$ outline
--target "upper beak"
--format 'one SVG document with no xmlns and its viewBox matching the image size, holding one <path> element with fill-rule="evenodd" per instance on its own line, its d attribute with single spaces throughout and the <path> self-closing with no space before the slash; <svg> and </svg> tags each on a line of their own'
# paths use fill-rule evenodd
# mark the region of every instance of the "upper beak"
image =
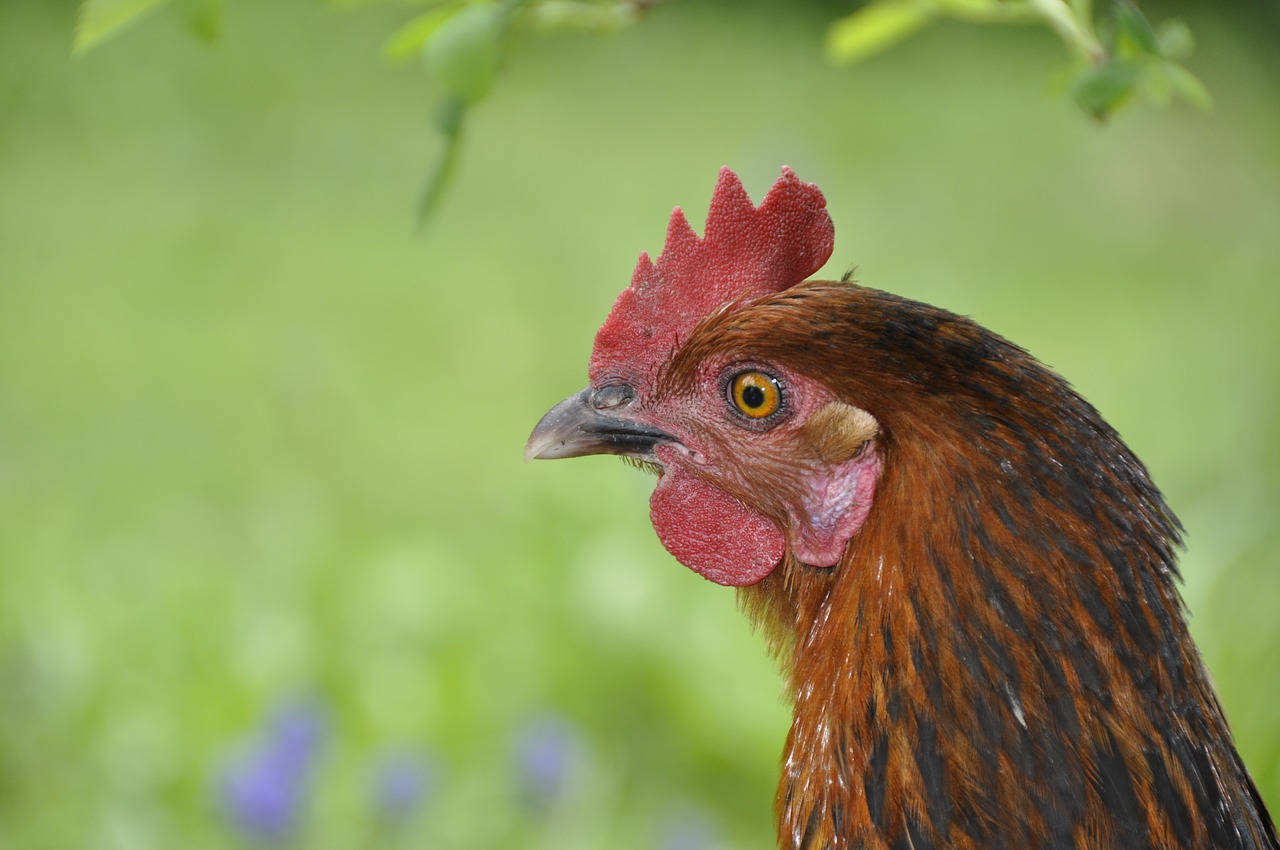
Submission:
<svg viewBox="0 0 1280 850">
<path fill-rule="evenodd" d="M 669 435 L 649 426 L 625 418 L 621 415 L 634 397 L 634 391 L 624 386 L 613 386 L 595 390 L 589 387 L 557 404 L 543 416 L 534 429 L 525 447 L 525 460 L 566 458 L 596 454 L 627 455 L 651 461 L 656 460 L 653 450 L 656 443 L 675 439 Z"/>
</svg>

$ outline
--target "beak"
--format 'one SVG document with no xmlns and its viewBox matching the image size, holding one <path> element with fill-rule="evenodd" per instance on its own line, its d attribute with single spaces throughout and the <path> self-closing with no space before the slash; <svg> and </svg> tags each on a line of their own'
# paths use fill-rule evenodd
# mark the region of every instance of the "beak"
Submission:
<svg viewBox="0 0 1280 850">
<path fill-rule="evenodd" d="M 626 386 L 611 386 L 596 390 L 589 387 L 557 404 L 543 416 L 533 431 L 525 448 L 525 460 L 566 458 L 597 454 L 625 455 L 656 462 L 653 450 L 657 442 L 675 440 L 670 435 L 649 426 L 625 418 L 621 415 L 635 397 L 634 390 Z"/>
</svg>

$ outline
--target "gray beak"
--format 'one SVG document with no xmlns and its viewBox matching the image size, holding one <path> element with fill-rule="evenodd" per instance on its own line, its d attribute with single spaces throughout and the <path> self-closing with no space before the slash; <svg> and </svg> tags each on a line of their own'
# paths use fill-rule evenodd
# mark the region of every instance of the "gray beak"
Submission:
<svg viewBox="0 0 1280 850">
<path fill-rule="evenodd" d="M 630 386 L 616 385 L 596 390 L 590 387 L 556 405 L 542 417 L 532 432 L 525 449 L 525 460 L 566 458 L 598 454 L 626 455 L 650 461 L 656 460 L 652 450 L 657 442 L 674 440 L 670 435 L 646 425 L 623 418 L 622 414 L 636 395 Z"/>
</svg>

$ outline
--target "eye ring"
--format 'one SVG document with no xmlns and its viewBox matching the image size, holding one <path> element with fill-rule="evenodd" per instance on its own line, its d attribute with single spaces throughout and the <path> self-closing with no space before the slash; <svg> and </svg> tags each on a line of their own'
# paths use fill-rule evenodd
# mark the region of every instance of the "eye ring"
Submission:
<svg viewBox="0 0 1280 850">
<path fill-rule="evenodd" d="M 728 381 L 726 387 L 727 402 L 735 412 L 756 423 L 761 423 L 778 413 L 784 407 L 784 393 L 782 384 L 777 377 L 757 369 L 747 369 L 734 374 Z"/>
</svg>

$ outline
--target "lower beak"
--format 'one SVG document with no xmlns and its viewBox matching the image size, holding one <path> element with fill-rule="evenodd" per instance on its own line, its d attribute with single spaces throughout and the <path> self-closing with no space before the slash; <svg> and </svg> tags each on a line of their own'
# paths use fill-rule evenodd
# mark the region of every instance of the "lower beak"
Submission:
<svg viewBox="0 0 1280 850">
<path fill-rule="evenodd" d="M 562 401 L 545 414 L 535 427 L 526 445 L 525 460 L 566 458 L 597 454 L 625 455 L 648 461 L 657 461 L 652 449 L 658 442 L 674 440 L 671 436 L 657 429 L 625 418 L 621 415 L 628 405 L 623 404 L 606 407 L 597 407 L 601 394 L 589 387 L 581 392 Z"/>
</svg>

